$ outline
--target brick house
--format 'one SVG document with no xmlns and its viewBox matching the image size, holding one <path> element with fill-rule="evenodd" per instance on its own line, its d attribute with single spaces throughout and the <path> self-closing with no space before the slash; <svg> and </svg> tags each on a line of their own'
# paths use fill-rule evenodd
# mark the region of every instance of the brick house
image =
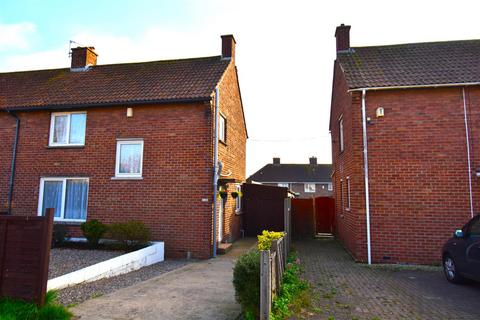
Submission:
<svg viewBox="0 0 480 320">
<path fill-rule="evenodd" d="M 323 196 L 332 196 L 332 182 L 331 178 L 332 164 L 317 164 L 317 157 L 309 157 L 309 164 L 286 164 L 280 163 L 280 158 L 273 158 L 273 163 L 267 164 L 247 179 L 248 183 L 257 183 L 274 186 L 286 187 L 295 194 L 297 198 L 311 198 Z"/>
<path fill-rule="evenodd" d="M 341 25 L 336 30 L 337 57 L 335 61 L 330 122 L 332 145 L 334 194 L 336 199 L 337 235 L 357 261 L 379 263 L 439 263 L 441 259 L 441 247 L 457 227 L 463 226 L 480 208 L 480 182 L 478 176 L 480 164 L 480 111 L 480 40 L 438 42 L 364 47 L 350 47 L 349 26 Z"/>
<path fill-rule="evenodd" d="M 68 224 L 72 236 L 80 236 L 79 223 L 92 219 L 98 219 L 107 223 L 141 220 L 151 228 L 153 239 L 165 241 L 166 255 L 172 257 L 184 257 L 188 254 L 198 258 L 211 257 L 217 241 L 234 241 L 240 234 L 240 201 L 229 197 L 224 201 L 217 196 L 219 186 L 235 190 L 245 179 L 245 163 L 247 134 L 235 60 L 235 41 L 232 35 L 222 36 L 222 55 L 189 59 L 104 65 L 96 65 L 97 55 L 92 47 L 72 48 L 71 68 L 21 72 L 0 73 L 0 161 L 0 210 L 16 215 L 42 215 L 46 207 L 54 207 L 56 223 Z M 214 234 L 214 222 L 219 228 Z M 214 214 L 216 205 L 218 214 Z"/>
</svg>

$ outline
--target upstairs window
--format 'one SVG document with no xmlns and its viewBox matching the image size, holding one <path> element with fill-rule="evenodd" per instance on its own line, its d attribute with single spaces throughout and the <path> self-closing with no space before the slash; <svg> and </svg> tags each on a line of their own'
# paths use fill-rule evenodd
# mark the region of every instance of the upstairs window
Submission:
<svg viewBox="0 0 480 320">
<path fill-rule="evenodd" d="M 309 193 L 315 193 L 316 189 L 316 187 L 314 183 L 305 183 L 304 186 L 304 192 Z"/>
<path fill-rule="evenodd" d="M 143 140 L 118 140 L 117 143 L 116 166 L 115 177 L 124 178 L 142 178 L 143 148 Z"/>
<path fill-rule="evenodd" d="M 63 113 L 52 113 L 50 129 L 49 146 L 83 146 L 85 143 L 86 117 L 86 112 L 65 112 Z"/>
<path fill-rule="evenodd" d="M 341 153 L 344 149 L 344 130 L 343 123 L 343 119 L 342 116 L 339 120 L 339 149 Z"/>
<path fill-rule="evenodd" d="M 221 142 L 226 143 L 226 126 L 227 122 L 225 116 L 224 116 L 220 114 L 219 121 L 219 128 L 218 137 Z"/>
</svg>

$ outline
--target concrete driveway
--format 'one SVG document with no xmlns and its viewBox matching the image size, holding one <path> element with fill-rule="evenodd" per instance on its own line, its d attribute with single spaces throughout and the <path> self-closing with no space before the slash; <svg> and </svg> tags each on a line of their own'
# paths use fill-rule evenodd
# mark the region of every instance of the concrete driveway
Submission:
<svg viewBox="0 0 480 320">
<path fill-rule="evenodd" d="M 305 275 L 314 287 L 316 310 L 317 314 L 310 319 L 328 319 L 332 317 L 336 320 L 369 319 L 424 319 L 428 320 L 459 319 L 471 320 L 480 319 L 480 283 L 471 283 L 467 285 L 452 285 L 445 280 L 440 267 L 423 267 L 416 270 L 409 267 L 369 267 L 363 264 L 356 264 L 339 243 L 333 239 L 320 239 L 318 240 L 308 240 L 295 243 L 300 258 L 305 267 Z"/>
<path fill-rule="evenodd" d="M 70 310 L 81 320 L 134 320 L 160 319 L 164 320 L 177 319 L 235 319 L 240 313 L 240 306 L 235 302 L 233 283 L 232 285 L 234 261 L 237 257 L 255 245 L 257 239 L 243 239 L 236 242 L 230 252 L 223 256 L 205 261 L 196 262 L 171 272 L 135 285 L 117 291 L 111 294 L 87 301 Z"/>
</svg>

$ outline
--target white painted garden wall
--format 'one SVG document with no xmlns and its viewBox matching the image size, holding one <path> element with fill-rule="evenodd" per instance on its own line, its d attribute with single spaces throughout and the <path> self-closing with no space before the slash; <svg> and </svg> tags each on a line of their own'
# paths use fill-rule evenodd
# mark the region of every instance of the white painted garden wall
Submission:
<svg viewBox="0 0 480 320">
<path fill-rule="evenodd" d="M 107 260 L 73 272 L 48 280 L 47 290 L 57 289 L 57 290 L 85 282 L 90 282 L 123 274 L 160 262 L 164 261 L 164 242 L 156 242 L 145 248 Z"/>
</svg>

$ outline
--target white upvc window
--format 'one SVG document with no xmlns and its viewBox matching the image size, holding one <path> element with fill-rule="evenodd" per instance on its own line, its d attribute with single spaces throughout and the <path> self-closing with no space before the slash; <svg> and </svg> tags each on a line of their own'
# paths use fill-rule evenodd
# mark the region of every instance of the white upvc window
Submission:
<svg viewBox="0 0 480 320">
<path fill-rule="evenodd" d="M 340 117 L 339 122 L 339 145 L 340 151 L 341 153 L 344 149 L 344 132 L 343 121 L 343 117 Z"/>
<path fill-rule="evenodd" d="M 239 196 L 241 192 L 241 186 L 242 185 L 238 184 L 236 185 L 235 186 L 236 192 L 239 194 L 235 200 L 235 210 L 237 213 L 241 211 L 241 197 Z"/>
<path fill-rule="evenodd" d="M 143 139 L 123 139 L 121 140 L 117 140 L 116 161 L 115 177 L 120 178 L 142 178 L 143 156 L 143 146 L 144 144 Z"/>
<path fill-rule="evenodd" d="M 348 177 L 346 178 L 347 186 L 347 210 L 350 210 L 351 203 L 351 199 L 350 182 L 350 178 Z"/>
<path fill-rule="evenodd" d="M 45 214 L 47 208 L 54 208 L 54 221 L 65 221 L 82 222 L 86 221 L 87 216 L 88 198 L 89 178 L 52 177 L 48 177 L 40 179 L 40 187 L 38 207 L 37 215 L 41 216 Z"/>
<path fill-rule="evenodd" d="M 333 191 L 333 184 L 332 183 L 328 183 L 328 191 Z"/>
<path fill-rule="evenodd" d="M 309 193 L 315 193 L 316 189 L 315 183 L 305 183 L 304 186 L 304 192 Z"/>
<path fill-rule="evenodd" d="M 284 187 L 289 188 L 289 183 L 277 183 L 278 187 Z"/>
<path fill-rule="evenodd" d="M 59 112 L 57 113 L 52 113 L 51 118 L 49 141 L 49 146 L 83 146 L 85 143 L 86 119 L 86 112 Z"/>
<path fill-rule="evenodd" d="M 227 124 L 226 117 L 221 114 L 220 113 L 219 120 L 219 128 L 218 135 L 219 140 L 225 143 L 226 143 L 226 126 Z"/>
</svg>

